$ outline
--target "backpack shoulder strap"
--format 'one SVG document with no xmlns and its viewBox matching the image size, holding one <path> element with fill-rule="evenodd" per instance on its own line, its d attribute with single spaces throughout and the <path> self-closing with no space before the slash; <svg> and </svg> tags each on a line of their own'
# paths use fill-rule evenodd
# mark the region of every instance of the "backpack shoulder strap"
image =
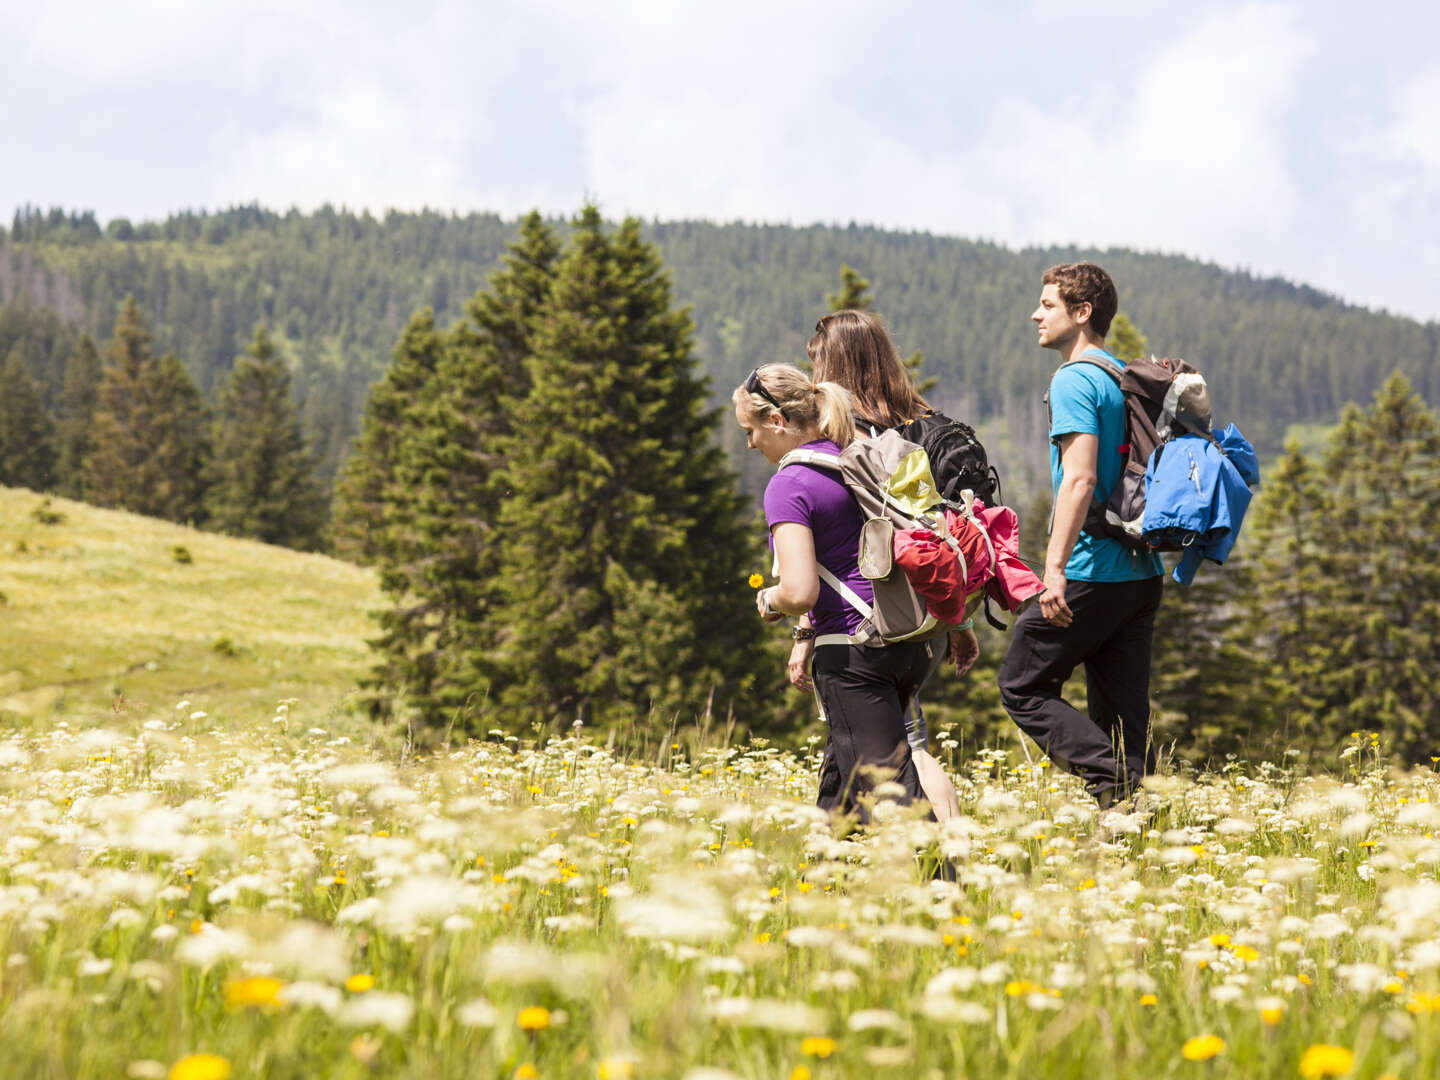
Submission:
<svg viewBox="0 0 1440 1080">
<path fill-rule="evenodd" d="M 838 594 L 855 610 L 865 619 L 869 619 L 873 614 L 873 607 L 868 604 L 847 584 L 822 565 L 817 560 L 816 564 L 819 577 Z"/>
<path fill-rule="evenodd" d="M 1118 384 L 1122 382 L 1124 371 L 1120 365 L 1108 357 L 1094 350 L 1090 350 L 1078 357 L 1063 363 L 1058 370 L 1077 364 L 1088 364 L 1099 367 L 1110 375 Z"/>
<path fill-rule="evenodd" d="M 796 463 L 808 464 L 837 471 L 841 469 L 841 459 L 839 455 L 805 448 L 798 448 L 785 454 L 779 462 L 777 468 L 783 468 L 788 465 Z"/>
</svg>

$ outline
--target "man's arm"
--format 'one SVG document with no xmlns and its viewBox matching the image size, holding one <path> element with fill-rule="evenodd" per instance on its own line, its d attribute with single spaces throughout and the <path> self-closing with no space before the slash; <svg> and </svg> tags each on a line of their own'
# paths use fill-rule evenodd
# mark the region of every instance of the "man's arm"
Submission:
<svg viewBox="0 0 1440 1080">
<path fill-rule="evenodd" d="M 1058 437 L 1062 478 L 1055 500 L 1054 517 L 1046 555 L 1044 578 L 1045 590 L 1040 599 L 1041 612 L 1050 623 L 1061 627 L 1069 626 L 1074 616 L 1065 601 L 1066 581 L 1065 567 L 1084 524 L 1097 482 L 1098 456 L 1098 436 L 1087 433 L 1071 433 Z"/>
</svg>

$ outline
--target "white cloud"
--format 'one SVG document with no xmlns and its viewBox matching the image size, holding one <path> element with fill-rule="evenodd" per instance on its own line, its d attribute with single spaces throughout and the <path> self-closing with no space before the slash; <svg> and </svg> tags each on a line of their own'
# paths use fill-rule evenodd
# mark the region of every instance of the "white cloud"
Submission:
<svg viewBox="0 0 1440 1080">
<path fill-rule="evenodd" d="M 96 3 L 91 0 L 48 0 L 37 7 L 26 48 L 27 61 L 44 67 L 74 83 L 101 84 L 129 77 L 151 80 L 197 71 L 214 80 L 244 68 L 248 59 L 237 51 L 237 44 L 255 45 L 282 22 L 291 35 L 303 30 L 311 15 L 324 16 L 324 0 L 211 0 L 127 0 L 126 4 Z M 322 16 L 309 24 L 312 29 L 327 22 Z"/>
<path fill-rule="evenodd" d="M 456 115 L 403 100 L 375 80 L 353 79 L 331 90 L 323 91 L 306 117 L 245 139 L 217 193 L 221 202 L 257 200 L 266 205 L 311 207 L 327 202 L 380 211 L 388 207 L 458 207 L 477 198 L 467 187 L 460 159 L 468 130 Z"/>
<path fill-rule="evenodd" d="M 1440 108 L 1440 66 L 1420 73 L 1403 85 L 1396 97 L 1394 121 L 1388 132 L 1388 140 L 1393 156 L 1398 158 L 1413 157 L 1435 172 L 1440 174 L 1440 119 L 1436 115 Z"/>
</svg>

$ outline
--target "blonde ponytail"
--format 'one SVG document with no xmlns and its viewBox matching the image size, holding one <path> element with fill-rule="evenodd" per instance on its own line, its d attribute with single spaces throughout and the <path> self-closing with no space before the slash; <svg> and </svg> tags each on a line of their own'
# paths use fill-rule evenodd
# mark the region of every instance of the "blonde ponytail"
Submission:
<svg viewBox="0 0 1440 1080">
<path fill-rule="evenodd" d="M 817 425 L 822 435 L 842 448 L 848 446 L 855 438 L 855 428 L 850 393 L 837 383 L 828 381 L 813 385 L 817 401 Z"/>
<path fill-rule="evenodd" d="M 735 405 L 746 405 L 749 412 L 762 420 L 778 410 L 787 422 L 802 430 L 817 429 L 821 435 L 843 448 L 854 440 L 855 430 L 850 392 L 835 382 L 814 383 L 808 375 L 793 365 L 769 364 L 758 368 L 756 374 L 765 392 L 747 391 L 743 385 L 734 391 L 731 399 Z"/>
</svg>

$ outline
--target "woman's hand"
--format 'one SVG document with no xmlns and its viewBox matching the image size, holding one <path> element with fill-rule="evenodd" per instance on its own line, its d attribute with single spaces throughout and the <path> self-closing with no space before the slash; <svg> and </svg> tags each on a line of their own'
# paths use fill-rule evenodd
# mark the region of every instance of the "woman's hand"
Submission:
<svg viewBox="0 0 1440 1080">
<path fill-rule="evenodd" d="M 813 681 L 810 674 L 810 665 L 814 649 L 814 639 L 796 641 L 789 659 L 787 669 L 790 683 L 800 692 L 809 693 L 813 688 Z"/>
<path fill-rule="evenodd" d="M 957 630 L 949 632 L 949 658 L 953 661 L 957 677 L 965 676 L 979 657 L 979 644 L 973 629 Z"/>
<path fill-rule="evenodd" d="M 784 613 L 770 608 L 770 596 L 776 587 L 759 590 L 756 595 L 756 602 L 757 610 L 763 620 L 767 622 L 775 622 L 784 617 Z"/>
</svg>

